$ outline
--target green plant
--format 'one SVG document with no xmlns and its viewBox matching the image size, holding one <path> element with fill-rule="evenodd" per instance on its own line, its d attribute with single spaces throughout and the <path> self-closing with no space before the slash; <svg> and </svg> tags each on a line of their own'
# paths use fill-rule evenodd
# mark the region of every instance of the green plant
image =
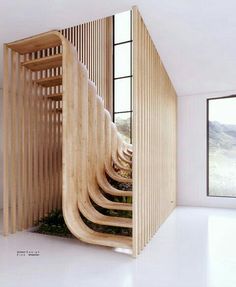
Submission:
<svg viewBox="0 0 236 287">
<path fill-rule="evenodd" d="M 54 210 L 45 217 L 39 220 L 35 225 L 38 226 L 38 227 L 35 232 L 43 234 L 53 235 L 57 236 L 66 237 L 72 237 L 72 235 L 66 225 L 64 220 L 62 211 L 57 209 L 55 210 Z"/>
</svg>

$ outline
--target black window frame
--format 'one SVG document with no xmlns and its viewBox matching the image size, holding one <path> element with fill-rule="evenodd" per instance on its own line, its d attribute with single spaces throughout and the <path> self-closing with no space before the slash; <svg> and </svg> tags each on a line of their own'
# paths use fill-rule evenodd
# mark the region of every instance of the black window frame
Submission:
<svg viewBox="0 0 236 287">
<path fill-rule="evenodd" d="M 206 119 L 207 125 L 206 130 L 207 134 L 206 141 L 206 152 L 207 170 L 207 183 L 206 181 L 207 187 L 206 186 L 207 191 L 207 197 L 225 198 L 236 199 L 236 196 L 220 195 L 211 195 L 209 192 L 209 155 L 209 111 L 210 101 L 213 100 L 221 99 L 236 98 L 236 94 L 231 94 L 233 95 L 223 96 L 221 97 L 207 98 L 206 111 Z"/>
<path fill-rule="evenodd" d="M 113 117 L 113 122 L 115 122 L 115 116 L 118 114 L 125 114 L 130 113 L 130 142 L 132 145 L 132 132 L 133 112 L 133 88 L 132 90 L 133 82 L 133 35 L 132 18 L 133 18 L 132 14 L 132 10 L 130 10 L 130 40 L 115 43 L 115 15 L 113 15 L 112 23 L 113 27 L 113 52 L 112 50 L 113 56 L 113 82 L 113 103 L 112 107 L 113 111 L 112 119 Z M 115 81 L 117 80 L 124 79 L 126 78 L 130 78 L 130 110 L 126 111 L 122 111 L 116 112 L 115 109 Z M 115 77 L 115 47 L 119 45 L 123 45 L 129 43 L 130 43 L 130 70 L 131 74 L 129 75 L 119 77 Z"/>
</svg>

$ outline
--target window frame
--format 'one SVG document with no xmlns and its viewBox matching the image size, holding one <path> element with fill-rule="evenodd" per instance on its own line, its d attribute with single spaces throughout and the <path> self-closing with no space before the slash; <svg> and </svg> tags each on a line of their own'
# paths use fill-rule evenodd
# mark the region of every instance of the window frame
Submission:
<svg viewBox="0 0 236 287">
<path fill-rule="evenodd" d="M 207 98 L 206 101 L 207 101 L 206 108 L 206 124 L 207 122 L 206 131 L 207 134 L 206 139 L 206 157 L 207 165 L 206 163 L 207 173 L 206 184 L 207 194 L 206 192 L 207 197 L 214 198 L 214 197 L 219 198 L 223 198 L 236 199 L 236 194 L 235 196 L 223 195 L 211 195 L 209 192 L 209 162 L 210 164 L 209 155 L 209 134 L 209 111 L 210 101 L 213 100 L 221 99 L 236 98 L 236 94 L 233 94 L 231 95 L 219 97 Z"/>
<path fill-rule="evenodd" d="M 132 144 L 132 133 L 133 113 L 133 88 L 132 90 L 133 82 L 133 32 L 133 25 L 132 21 L 133 17 L 132 14 L 132 10 L 130 10 L 130 40 L 115 43 L 115 16 L 114 14 L 112 18 L 113 32 L 113 47 L 112 51 L 113 55 L 113 67 L 112 72 L 113 74 L 112 78 L 113 88 L 113 96 L 112 103 L 113 101 L 112 112 L 112 117 L 114 123 L 115 121 L 115 115 L 123 113 L 130 113 L 130 144 Z M 130 78 L 130 110 L 116 112 L 115 109 L 115 81 L 117 80 L 124 79 L 126 78 Z M 130 43 L 130 70 L 131 74 L 129 75 L 119 77 L 115 77 L 115 47 L 118 45 L 124 45 L 128 43 Z"/>
</svg>

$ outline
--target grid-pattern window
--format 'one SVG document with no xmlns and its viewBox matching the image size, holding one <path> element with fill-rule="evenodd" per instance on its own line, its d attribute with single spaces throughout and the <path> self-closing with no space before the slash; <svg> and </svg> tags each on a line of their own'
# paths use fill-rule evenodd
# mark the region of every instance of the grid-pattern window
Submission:
<svg viewBox="0 0 236 287">
<path fill-rule="evenodd" d="M 113 37 L 113 54 L 114 58 L 113 65 L 113 97 L 113 119 L 117 127 L 123 138 L 126 142 L 131 143 L 132 141 L 132 115 L 133 111 L 132 106 L 132 43 L 132 11 L 128 11 L 118 14 L 113 17 L 114 32 Z"/>
</svg>

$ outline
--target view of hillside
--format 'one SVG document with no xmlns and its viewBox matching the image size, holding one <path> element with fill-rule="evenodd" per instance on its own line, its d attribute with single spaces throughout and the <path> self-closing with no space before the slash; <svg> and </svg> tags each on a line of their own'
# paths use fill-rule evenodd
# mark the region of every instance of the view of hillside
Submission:
<svg viewBox="0 0 236 287">
<path fill-rule="evenodd" d="M 118 117 L 116 119 L 116 124 L 117 128 L 121 135 L 123 139 L 124 140 L 128 143 L 130 143 L 130 117 L 122 118 L 122 117 L 118 115 Z"/>
<path fill-rule="evenodd" d="M 236 196 L 236 125 L 222 124 L 216 121 L 210 121 L 209 124 L 209 195 L 228 196 Z"/>
</svg>

